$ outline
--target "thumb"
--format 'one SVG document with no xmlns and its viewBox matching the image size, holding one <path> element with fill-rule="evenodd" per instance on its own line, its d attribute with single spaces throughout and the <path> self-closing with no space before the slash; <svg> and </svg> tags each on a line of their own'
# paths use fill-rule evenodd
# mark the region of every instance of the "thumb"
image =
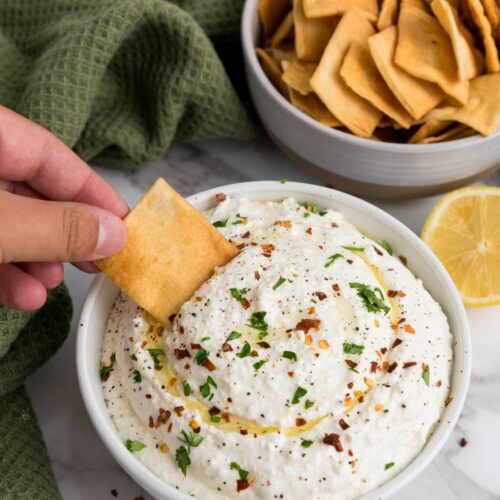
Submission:
<svg viewBox="0 0 500 500">
<path fill-rule="evenodd" d="M 113 255 L 122 249 L 126 241 L 126 229 L 122 221 L 115 215 L 105 210 L 93 206 L 77 203 L 48 201 L 19 196 L 0 190 L 0 264 L 12 262 L 60 262 L 64 261 L 77 262 L 93 260 Z"/>
</svg>

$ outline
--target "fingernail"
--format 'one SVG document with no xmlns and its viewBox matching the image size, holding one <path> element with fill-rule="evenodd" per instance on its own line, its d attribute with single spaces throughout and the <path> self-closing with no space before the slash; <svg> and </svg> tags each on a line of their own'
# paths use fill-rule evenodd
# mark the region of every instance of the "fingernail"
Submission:
<svg viewBox="0 0 500 500">
<path fill-rule="evenodd" d="M 124 247 L 127 238 L 127 234 L 125 226 L 119 218 L 110 214 L 104 214 L 100 216 L 100 221 L 98 237 L 96 248 L 96 259 L 107 257 L 117 253 Z"/>
</svg>

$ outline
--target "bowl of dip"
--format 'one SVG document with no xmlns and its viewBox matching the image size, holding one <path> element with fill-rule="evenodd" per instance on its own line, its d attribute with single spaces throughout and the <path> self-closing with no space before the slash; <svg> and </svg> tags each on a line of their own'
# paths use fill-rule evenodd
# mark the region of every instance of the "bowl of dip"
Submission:
<svg viewBox="0 0 500 500">
<path fill-rule="evenodd" d="M 275 498 L 382 498 L 396 492 L 426 467 L 441 449 L 460 415 L 469 383 L 471 363 L 469 330 L 463 305 L 451 279 L 434 254 L 414 233 L 387 213 L 352 196 L 320 186 L 269 181 L 228 185 L 191 196 L 188 200 L 241 249 L 240 254 L 208 280 L 165 326 L 158 323 L 123 294 L 103 274 L 95 277 L 82 308 L 77 345 L 77 367 L 81 392 L 91 420 L 103 442 L 123 469 L 155 498 L 178 500 L 190 498 Z"/>
</svg>

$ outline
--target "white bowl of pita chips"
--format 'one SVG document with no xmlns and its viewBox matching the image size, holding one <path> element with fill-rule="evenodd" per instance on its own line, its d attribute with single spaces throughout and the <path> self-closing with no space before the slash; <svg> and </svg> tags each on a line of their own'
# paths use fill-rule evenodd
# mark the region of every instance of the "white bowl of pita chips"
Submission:
<svg viewBox="0 0 500 500">
<path fill-rule="evenodd" d="M 299 163 L 323 177 L 331 186 L 347 191 L 374 197 L 399 198 L 436 194 L 464 185 L 498 167 L 500 162 L 500 63 L 494 38 L 500 31 L 494 24 L 498 9 L 490 0 L 466 0 L 466 13 L 457 14 L 454 1 L 384 0 L 380 11 L 376 0 L 345 2 L 338 0 L 294 0 L 293 5 L 287 0 L 247 0 L 242 19 L 242 42 L 247 78 L 252 98 L 265 129 L 280 148 Z M 355 3 L 359 9 L 349 9 Z"/>
<path fill-rule="evenodd" d="M 225 268 L 221 268 L 185 303 L 176 318 L 167 321 L 160 334 L 157 323 L 148 328 L 149 319 L 133 305 L 104 274 L 96 277 L 87 295 L 80 317 L 77 346 L 77 369 L 82 396 L 96 430 L 111 454 L 129 475 L 157 499 L 218 498 L 273 498 L 277 488 L 287 498 L 385 498 L 407 484 L 431 462 L 449 437 L 462 408 L 469 383 L 471 360 L 469 331 L 461 299 L 440 261 L 414 233 L 383 211 L 355 197 L 323 187 L 304 184 L 267 181 L 224 186 L 192 196 L 187 200 L 235 243 L 249 242 Z M 299 310 L 300 315 L 317 315 L 326 323 L 331 305 L 349 296 L 360 320 L 379 330 L 377 336 L 326 328 L 302 319 L 296 327 L 319 329 L 309 335 L 299 330 L 287 338 L 275 337 L 277 325 L 284 317 L 278 305 L 301 295 L 312 279 L 326 293 L 315 292 L 307 311 Z M 202 416 L 205 401 L 222 403 L 233 386 L 231 400 L 258 420 L 292 418 L 292 424 L 304 428 L 278 434 L 274 429 L 232 432 L 223 412 Z M 354 273 L 359 280 L 375 280 L 361 262 L 366 258 L 381 268 L 379 296 L 370 305 L 389 309 L 371 313 L 356 287 L 343 286 L 342 276 Z M 327 381 L 354 378 L 340 392 L 363 386 L 355 412 L 345 412 L 344 403 L 335 397 L 321 397 L 322 391 L 334 390 Z M 156 387 L 154 382 L 171 364 L 178 365 L 183 386 L 182 407 L 160 398 L 172 397 L 167 385 Z M 268 310 L 249 326 L 256 331 L 225 337 L 232 314 L 248 316 L 257 305 Z M 212 287 L 231 267 L 250 262 L 252 272 L 242 274 L 244 288 Z M 380 361 L 380 372 L 362 358 L 385 335 L 401 337 L 370 357 Z M 338 376 L 317 375 L 299 391 L 294 389 L 301 376 L 318 370 L 320 358 L 324 369 L 336 371 Z M 300 480 L 302 474 L 317 475 L 318 470 L 332 466 L 329 474 L 310 495 L 312 483 Z M 144 325 L 143 335 L 152 335 L 166 346 L 162 356 L 145 341 L 133 338 Z M 312 414 L 339 402 L 339 418 L 312 419 Z M 245 335 L 258 335 L 257 353 L 244 356 Z M 389 328 L 387 322 L 403 304 L 406 318 Z M 256 391 L 260 385 L 268 390 L 250 404 L 245 401 L 248 390 Z M 184 370 L 193 368 L 207 383 L 202 385 L 194 378 L 182 379 Z M 341 341 L 345 333 L 365 338 L 365 346 Z M 276 343 L 298 341 L 293 350 L 282 354 Z M 386 291 L 383 279 L 398 281 L 399 293 Z M 186 349 L 170 351 L 167 343 L 187 340 Z M 276 245 L 251 245 L 259 233 Z M 219 301 L 230 314 L 215 330 L 211 321 L 225 314 Z M 306 245 L 328 233 L 324 248 Z M 304 283 L 297 272 L 302 265 L 312 267 Z M 331 349 L 317 337 L 331 330 Z M 226 341 L 218 355 L 212 342 L 219 336 Z M 405 402 L 400 400 L 399 383 L 410 389 Z M 303 412 L 310 426 L 300 422 L 290 412 Z M 204 316 L 203 307 L 220 309 L 221 314 Z M 333 240 L 337 240 L 339 254 L 328 258 Z M 198 435 L 191 414 L 196 409 L 201 427 Z M 385 422 L 376 433 L 363 432 L 378 422 Z M 265 456 L 275 454 L 275 460 L 259 460 L 258 446 Z M 272 356 L 278 351 L 275 366 L 261 356 Z M 384 376 L 384 384 L 372 384 L 369 379 Z M 186 350 L 198 352 L 190 361 L 184 354 Z M 200 364 L 203 344 L 209 357 Z M 279 404 L 291 390 L 290 404 Z M 217 366 L 214 372 L 205 362 L 210 358 Z M 423 310 L 429 306 L 436 313 L 429 317 Z M 260 414 L 264 404 L 271 405 L 265 416 Z M 386 352 L 392 362 L 382 367 Z M 433 348 L 428 350 L 427 335 L 431 335 Z M 184 331 L 179 329 L 185 318 L 189 323 Z M 191 336 L 200 333 L 199 345 Z M 291 219 L 273 222 L 275 216 Z M 260 273 L 253 272 L 258 259 Z M 286 374 L 292 365 L 294 378 Z M 343 494 L 331 497 L 332 489 Z M 413 293 L 423 300 L 413 301 Z M 199 329 L 193 321 L 201 321 Z"/>
</svg>

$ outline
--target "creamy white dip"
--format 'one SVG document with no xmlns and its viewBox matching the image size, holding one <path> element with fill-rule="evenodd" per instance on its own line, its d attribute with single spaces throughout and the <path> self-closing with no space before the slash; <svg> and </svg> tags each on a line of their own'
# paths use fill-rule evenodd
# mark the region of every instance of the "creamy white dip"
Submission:
<svg viewBox="0 0 500 500">
<path fill-rule="evenodd" d="M 398 257 L 390 255 L 384 246 L 363 235 L 338 212 L 300 205 L 294 200 L 263 202 L 228 198 L 206 214 L 228 239 L 241 246 L 241 253 L 202 286 L 168 325 L 158 325 L 124 295 L 120 295 L 111 311 L 103 343 L 101 371 L 105 398 L 112 419 L 131 452 L 165 482 L 200 499 L 223 498 L 348 499 L 363 495 L 394 476 L 418 455 L 440 417 L 449 395 L 452 357 L 452 337 L 444 312 Z M 181 442 L 183 430 L 193 447 Z"/>
</svg>

